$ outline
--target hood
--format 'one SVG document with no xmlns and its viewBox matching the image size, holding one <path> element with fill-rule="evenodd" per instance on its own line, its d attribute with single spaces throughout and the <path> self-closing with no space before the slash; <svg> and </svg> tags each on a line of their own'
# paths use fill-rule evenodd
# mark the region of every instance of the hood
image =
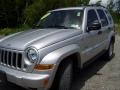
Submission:
<svg viewBox="0 0 120 90">
<path fill-rule="evenodd" d="M 31 46 L 36 48 L 37 49 L 38 49 L 51 45 L 60 41 L 64 40 L 73 36 L 75 36 L 81 33 L 83 33 L 77 30 L 73 30 L 67 29 L 69 30 L 61 29 L 57 30 L 59 29 L 33 29 L 31 30 L 30 30 L 23 32 L 12 35 L 7 37 L 0 41 L 0 47 L 7 48 L 9 49 L 10 48 L 18 50 L 24 50 L 26 48 Z"/>
</svg>

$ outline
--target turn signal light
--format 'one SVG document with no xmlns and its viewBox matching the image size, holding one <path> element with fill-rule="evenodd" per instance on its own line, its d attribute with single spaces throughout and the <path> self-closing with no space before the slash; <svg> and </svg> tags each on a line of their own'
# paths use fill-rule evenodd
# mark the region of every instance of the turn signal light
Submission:
<svg viewBox="0 0 120 90">
<path fill-rule="evenodd" d="M 43 86 L 47 86 L 49 81 L 49 79 L 45 79 L 47 80 L 44 80 L 43 84 L 45 85 Z"/>
<path fill-rule="evenodd" d="M 45 70 L 52 69 L 54 66 L 54 64 L 39 64 L 35 65 L 34 69 L 37 70 Z"/>
</svg>

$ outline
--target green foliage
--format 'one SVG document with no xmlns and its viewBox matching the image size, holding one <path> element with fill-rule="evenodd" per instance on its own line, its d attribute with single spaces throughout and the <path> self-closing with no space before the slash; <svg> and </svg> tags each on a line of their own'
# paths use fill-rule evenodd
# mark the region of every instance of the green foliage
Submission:
<svg viewBox="0 0 120 90">
<path fill-rule="evenodd" d="M 86 5 L 88 4 L 90 0 L 0 0 L 0 28 L 6 28 L 1 30 L 0 29 L 0 34 L 4 34 L 5 32 L 5 35 L 9 34 L 10 32 L 15 33 L 13 32 L 20 31 L 17 29 L 16 29 L 19 25 L 20 27 L 18 28 L 23 28 L 21 29 L 20 30 L 24 29 L 22 25 L 29 25 L 30 27 L 39 20 L 41 16 L 45 14 L 47 11 L 58 8 L 67 7 L 77 6 Z M 118 13 L 118 9 L 116 12 L 112 10 L 114 6 L 112 0 L 111 1 L 111 2 L 108 6 L 108 8 L 113 17 L 116 24 L 120 23 L 120 14 Z M 101 3 L 101 0 L 100 0 L 96 3 L 99 4 Z M 15 29 L 9 29 L 11 28 L 11 27 Z"/>
<path fill-rule="evenodd" d="M 32 25 L 36 19 L 40 18 L 41 14 L 42 16 L 45 8 L 45 6 L 43 0 L 37 0 L 32 3 L 34 4 L 32 4 L 25 9 L 24 12 L 24 24 L 26 24 L 26 23 L 30 25 Z"/>
<path fill-rule="evenodd" d="M 65 1 L 61 0 L 51 0 L 53 1 L 49 0 L 35 0 L 30 6 L 26 7 L 26 9 L 24 11 L 24 24 L 28 24 L 28 25 L 32 26 L 34 22 L 37 22 L 35 21 L 39 20 L 39 18 L 49 10 L 57 8 L 65 7 L 76 6 L 80 6 L 82 4 L 86 5 L 89 1 L 90 0 L 83 0 L 85 1 L 81 0 L 63 0 Z"/>
<path fill-rule="evenodd" d="M 115 27 L 115 29 L 118 35 L 120 35 L 120 24 L 116 24 Z"/>
<path fill-rule="evenodd" d="M 21 15 L 23 8 L 24 10 L 25 4 L 25 0 L 0 0 L 0 28 L 9 27 L 14 27 L 21 22 L 20 16 L 21 17 L 23 16 Z"/>
<path fill-rule="evenodd" d="M 38 21 L 40 17 L 48 11 L 52 9 L 60 8 L 65 7 L 70 7 L 75 6 L 86 5 L 88 4 L 90 0 L 0 0 L 0 28 L 11 27 L 15 27 L 19 25 L 25 24 L 29 24 L 27 25 L 31 26 L 36 22 Z M 111 12 L 111 14 L 112 12 L 115 19 L 115 23 L 116 21 L 118 22 L 115 15 L 116 15 L 120 16 L 120 15 L 119 15 L 115 13 L 113 13 L 112 9 L 114 5 L 113 6 L 113 2 L 112 1 L 108 7 Z M 96 3 L 99 4 L 101 3 L 101 0 L 100 0 Z"/>
<path fill-rule="evenodd" d="M 100 0 L 98 1 L 97 1 L 96 5 L 101 5 L 101 0 Z"/>
<path fill-rule="evenodd" d="M 30 27 L 39 20 L 41 16 L 45 14 L 47 11 L 58 8 L 67 7 L 78 6 L 83 5 L 87 5 L 89 1 L 90 0 L 0 0 L 0 29 L 1 27 L 0 34 L 2 34 L 6 35 L 19 31 L 18 27 L 19 26 L 20 26 L 19 28 L 24 27 L 21 25 L 29 25 Z M 9 29 L 12 27 L 14 29 Z M 22 29 L 24 28 L 20 29 L 20 30 L 24 30 Z M 6 29 L 1 29 L 4 28 Z"/>
<path fill-rule="evenodd" d="M 0 28 L 11 27 L 15 27 L 19 25 L 26 24 L 30 25 L 31 27 L 33 24 L 33 23 L 37 22 L 41 16 L 47 12 L 48 11 L 52 9 L 54 9 L 64 7 L 70 7 L 74 6 L 87 5 L 87 3 L 90 1 L 88 0 L 0 0 Z"/>
<path fill-rule="evenodd" d="M 107 8 L 108 8 L 108 9 L 112 15 L 113 18 L 115 23 L 118 24 L 120 23 L 120 13 L 118 13 L 119 9 L 118 8 L 115 12 L 113 9 L 115 5 L 114 5 L 113 1 L 111 1 Z"/>
</svg>

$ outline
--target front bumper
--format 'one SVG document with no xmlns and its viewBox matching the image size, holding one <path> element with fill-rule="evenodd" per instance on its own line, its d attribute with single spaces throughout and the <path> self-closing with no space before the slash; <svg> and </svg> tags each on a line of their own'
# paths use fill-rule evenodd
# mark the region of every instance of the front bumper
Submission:
<svg viewBox="0 0 120 90">
<path fill-rule="evenodd" d="M 41 90 L 46 90 L 46 87 L 44 85 L 44 80 L 48 79 L 49 77 L 49 75 L 45 74 L 41 74 L 27 73 L 19 71 L 5 67 L 0 65 L 0 71 L 1 71 L 5 72 L 7 80 L 8 81 L 17 85 L 21 86 L 25 88 L 41 88 Z"/>
</svg>

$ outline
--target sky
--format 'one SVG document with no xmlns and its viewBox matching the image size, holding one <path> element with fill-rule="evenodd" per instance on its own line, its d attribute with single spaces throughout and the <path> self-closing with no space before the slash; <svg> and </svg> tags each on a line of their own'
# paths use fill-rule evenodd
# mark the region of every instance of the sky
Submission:
<svg viewBox="0 0 120 90">
<path fill-rule="evenodd" d="M 101 3 L 103 6 L 107 6 L 110 2 L 112 0 L 101 0 L 101 1 Z M 99 1 L 100 1 L 100 0 L 90 0 L 90 4 L 94 4 Z M 118 0 L 113 0 L 116 1 Z"/>
</svg>

